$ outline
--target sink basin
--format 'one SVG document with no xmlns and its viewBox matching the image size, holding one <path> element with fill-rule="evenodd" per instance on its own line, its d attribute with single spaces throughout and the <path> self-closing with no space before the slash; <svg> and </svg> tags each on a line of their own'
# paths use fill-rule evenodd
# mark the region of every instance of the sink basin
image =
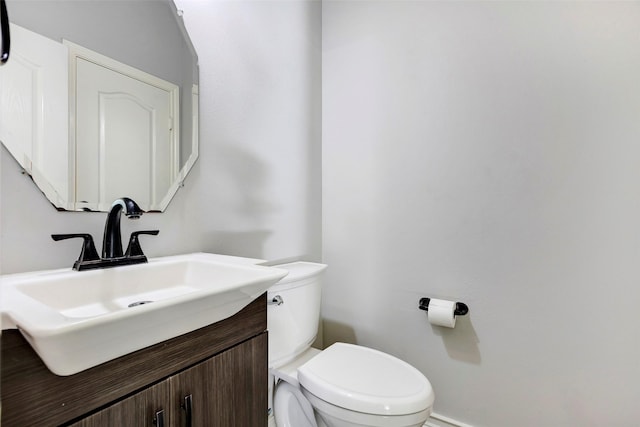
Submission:
<svg viewBox="0 0 640 427">
<path fill-rule="evenodd" d="M 151 259 L 148 263 L 114 268 L 79 272 L 68 269 L 1 276 L 3 328 L 17 327 L 51 371 L 58 375 L 70 375 L 132 352 L 225 319 L 235 314 L 287 274 L 286 270 L 254 265 L 257 260 L 199 253 Z"/>
</svg>

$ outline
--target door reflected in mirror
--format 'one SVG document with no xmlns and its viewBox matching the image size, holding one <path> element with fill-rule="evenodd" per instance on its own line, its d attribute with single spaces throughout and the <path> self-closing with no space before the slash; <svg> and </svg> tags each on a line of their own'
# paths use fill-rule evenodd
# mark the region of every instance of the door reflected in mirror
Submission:
<svg viewBox="0 0 640 427">
<path fill-rule="evenodd" d="M 12 23 L 12 61 L 0 71 L 0 140 L 50 201 L 60 210 L 90 210 L 109 211 L 111 200 L 126 195 L 140 201 L 145 211 L 164 211 L 198 157 L 198 58 L 172 0 L 102 0 L 84 1 L 62 0 L 8 0 L 9 16 Z"/>
</svg>

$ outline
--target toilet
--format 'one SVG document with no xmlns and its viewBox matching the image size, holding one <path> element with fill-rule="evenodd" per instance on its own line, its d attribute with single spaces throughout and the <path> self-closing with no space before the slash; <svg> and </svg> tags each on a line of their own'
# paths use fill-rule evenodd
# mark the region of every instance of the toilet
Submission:
<svg viewBox="0 0 640 427">
<path fill-rule="evenodd" d="M 305 262 L 295 262 L 276 266 L 290 273 L 268 291 L 267 323 L 269 334 L 269 368 L 270 372 L 269 427 L 422 427 L 430 414 L 434 400 L 434 392 L 427 378 L 413 366 L 391 355 L 366 347 L 344 343 L 336 343 L 321 351 L 311 347 L 317 336 L 320 313 L 322 275 L 327 265 Z"/>
</svg>

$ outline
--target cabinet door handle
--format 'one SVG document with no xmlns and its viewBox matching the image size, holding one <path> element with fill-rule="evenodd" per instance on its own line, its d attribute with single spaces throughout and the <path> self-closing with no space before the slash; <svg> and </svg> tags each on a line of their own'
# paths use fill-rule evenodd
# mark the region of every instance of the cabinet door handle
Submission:
<svg viewBox="0 0 640 427">
<path fill-rule="evenodd" d="M 164 427 L 164 410 L 162 409 L 156 412 L 153 420 L 153 424 L 158 427 Z"/>
<path fill-rule="evenodd" d="M 190 394 L 186 396 L 185 395 L 183 404 L 181 406 L 185 411 L 186 416 L 186 420 L 185 427 L 192 427 L 192 406 L 193 402 L 192 394 Z"/>
</svg>

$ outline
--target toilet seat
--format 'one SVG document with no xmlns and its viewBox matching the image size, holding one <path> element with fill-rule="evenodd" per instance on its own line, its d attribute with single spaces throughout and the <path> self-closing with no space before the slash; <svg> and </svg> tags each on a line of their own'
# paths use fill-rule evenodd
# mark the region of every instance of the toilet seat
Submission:
<svg viewBox="0 0 640 427">
<path fill-rule="evenodd" d="M 303 389 L 329 404 L 361 413 L 388 416 L 412 414 L 430 410 L 434 400 L 433 390 L 427 378 L 419 371 L 407 363 L 395 357 L 379 351 L 365 347 L 342 343 L 335 343 L 298 368 L 298 380 Z"/>
<path fill-rule="evenodd" d="M 328 425 L 335 425 L 378 427 L 422 427 L 431 413 L 431 408 L 415 413 L 402 415 L 375 415 L 358 412 L 342 408 L 331 404 L 320 399 L 303 388 L 303 395 L 310 403 L 315 410 Z"/>
</svg>

